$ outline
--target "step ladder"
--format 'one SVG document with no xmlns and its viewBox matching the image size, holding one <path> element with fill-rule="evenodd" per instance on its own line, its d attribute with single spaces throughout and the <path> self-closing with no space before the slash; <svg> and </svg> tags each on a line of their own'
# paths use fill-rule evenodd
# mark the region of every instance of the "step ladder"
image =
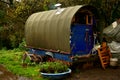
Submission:
<svg viewBox="0 0 120 80">
<path fill-rule="evenodd" d="M 100 59 L 101 64 L 103 69 L 107 69 L 105 68 L 108 67 L 110 62 L 110 59 L 112 56 L 110 52 L 110 51 L 109 47 L 108 47 L 106 42 L 104 42 L 102 43 L 100 48 L 98 48 L 98 55 Z"/>
</svg>

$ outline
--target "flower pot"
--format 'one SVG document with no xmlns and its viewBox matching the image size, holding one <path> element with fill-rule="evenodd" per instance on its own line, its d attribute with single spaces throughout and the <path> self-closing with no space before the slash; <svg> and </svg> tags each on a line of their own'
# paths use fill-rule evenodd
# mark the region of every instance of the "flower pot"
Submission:
<svg viewBox="0 0 120 80">
<path fill-rule="evenodd" d="M 46 73 L 40 72 L 41 75 L 45 78 L 47 78 L 53 80 L 60 80 L 67 77 L 71 72 L 71 69 L 68 69 L 68 71 L 60 73 Z"/>
</svg>

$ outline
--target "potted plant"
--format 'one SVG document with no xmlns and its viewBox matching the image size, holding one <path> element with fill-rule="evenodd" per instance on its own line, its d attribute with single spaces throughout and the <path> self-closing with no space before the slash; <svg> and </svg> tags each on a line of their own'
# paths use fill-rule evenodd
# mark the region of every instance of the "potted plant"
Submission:
<svg viewBox="0 0 120 80">
<path fill-rule="evenodd" d="M 66 65 L 61 62 L 45 62 L 41 64 L 40 67 L 40 73 L 43 77 L 54 80 L 55 79 L 61 79 L 66 77 L 71 73 L 71 69 L 69 69 L 67 65 Z"/>
</svg>

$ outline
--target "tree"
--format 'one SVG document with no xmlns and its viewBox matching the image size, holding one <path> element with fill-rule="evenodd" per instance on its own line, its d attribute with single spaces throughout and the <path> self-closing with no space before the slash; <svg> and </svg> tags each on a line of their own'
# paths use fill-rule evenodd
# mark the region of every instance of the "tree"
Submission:
<svg viewBox="0 0 120 80">
<path fill-rule="evenodd" d="M 23 38 L 24 38 L 24 26 L 27 19 L 30 15 L 36 12 L 43 11 L 43 10 L 47 10 L 49 9 L 48 6 L 50 2 L 50 0 L 40 0 L 42 1 L 34 0 L 23 0 L 20 2 L 16 2 L 16 1 L 12 4 L 14 5 L 8 6 L 10 0 L 7 2 L 3 2 L 5 1 L 0 0 L 0 25 L 1 23 L 0 30 L 0 43 L 1 47 L 0 48 L 3 47 L 7 47 L 9 49 L 14 48 L 19 46 L 19 43 L 21 43 Z"/>
<path fill-rule="evenodd" d="M 55 9 L 54 4 L 59 3 L 61 3 L 63 8 L 64 7 L 78 5 L 88 4 L 93 6 L 97 8 L 101 16 L 100 18 L 103 20 L 103 24 L 102 22 L 100 25 L 105 27 L 112 23 L 115 19 L 120 17 L 120 1 L 118 0 L 21 0 L 21 2 L 17 2 L 14 0 L 0 0 L 0 45 L 2 46 L 6 46 L 10 48 L 18 47 L 19 43 L 21 42 L 24 37 L 24 26 L 27 19 L 30 15 L 36 12 L 38 12 L 51 9 Z"/>
</svg>

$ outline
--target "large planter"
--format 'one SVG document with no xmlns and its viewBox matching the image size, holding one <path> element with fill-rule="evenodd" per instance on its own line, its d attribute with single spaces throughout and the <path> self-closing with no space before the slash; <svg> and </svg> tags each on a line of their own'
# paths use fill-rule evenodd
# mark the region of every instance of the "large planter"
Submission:
<svg viewBox="0 0 120 80">
<path fill-rule="evenodd" d="M 60 80 L 67 77 L 71 72 L 71 69 L 68 69 L 68 71 L 60 73 L 46 73 L 40 72 L 41 75 L 45 78 L 47 78 L 51 80 Z"/>
</svg>

